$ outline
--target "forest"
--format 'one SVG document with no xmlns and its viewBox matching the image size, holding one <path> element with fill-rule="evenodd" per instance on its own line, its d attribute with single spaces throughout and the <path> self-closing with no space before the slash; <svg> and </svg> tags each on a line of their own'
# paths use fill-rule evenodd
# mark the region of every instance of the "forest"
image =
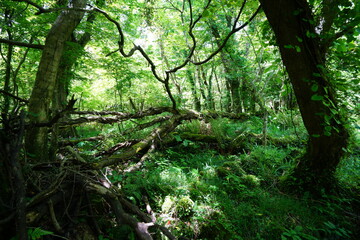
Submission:
<svg viewBox="0 0 360 240">
<path fill-rule="evenodd" d="M 360 239 L 360 5 L 357 0 L 2 0 L 0 7 L 0 239 L 8 240 L 116 240 L 176 240 L 350 240 Z"/>
</svg>

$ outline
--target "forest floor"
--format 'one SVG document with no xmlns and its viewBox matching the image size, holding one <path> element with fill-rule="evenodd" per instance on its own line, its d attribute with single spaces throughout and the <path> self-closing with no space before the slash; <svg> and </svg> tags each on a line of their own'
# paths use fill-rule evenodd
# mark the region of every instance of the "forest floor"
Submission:
<svg viewBox="0 0 360 240">
<path fill-rule="evenodd" d="M 132 114 L 130 121 L 117 121 L 128 116 L 119 114 L 106 118 L 99 115 L 89 118 L 82 117 L 71 121 L 77 124 L 85 119 L 85 124 L 76 127 L 76 137 L 59 141 L 60 148 L 55 162 L 23 165 L 23 172 L 26 184 L 26 228 L 29 239 L 82 239 L 86 240 L 137 239 L 205 239 L 209 240 L 246 239 L 271 240 L 360 239 L 360 134 L 355 132 L 350 143 L 347 156 L 337 169 L 338 188 L 335 193 L 322 192 L 316 197 L 306 192 L 292 192 L 281 185 L 305 151 L 307 135 L 300 117 L 281 112 L 269 116 L 265 125 L 262 116 L 248 116 L 236 119 L 232 116 L 201 119 L 191 113 L 185 113 L 183 117 L 166 115 L 159 111 L 157 117 Z M 11 220 L 13 215 L 0 223 L 0 232 L 4 232 L 7 240 L 16 234 L 3 224 Z M 147 113 L 154 114 L 154 108 Z"/>
<path fill-rule="evenodd" d="M 157 223 L 166 227 L 176 236 L 185 239 L 296 239 L 358 239 L 360 233 L 359 196 L 360 170 L 358 136 L 354 138 L 348 155 L 336 172 L 340 182 L 340 191 L 332 195 L 323 193 L 320 199 L 312 197 L 310 193 L 297 194 L 289 194 L 281 188 L 281 182 L 297 163 L 298 159 L 305 151 L 306 133 L 298 118 L 294 118 L 290 121 L 288 116 L 280 114 L 270 120 L 267 129 L 267 143 L 263 142 L 263 119 L 254 117 L 242 122 L 221 118 L 207 122 L 192 120 L 177 127 L 172 133 L 172 140 L 159 146 L 157 151 L 149 154 L 143 165 L 136 171 L 126 171 L 132 164 L 126 167 L 108 168 L 107 176 L 112 185 L 116 187 L 134 204 L 151 214 Z M 109 226 L 108 231 L 101 236 L 102 239 L 136 239 L 134 232 L 130 228 Z M 132 133 L 132 137 L 140 138 L 150 133 L 146 132 Z M 92 150 L 93 143 L 85 143 L 82 148 Z M 155 239 L 162 239 L 161 234 L 154 232 Z M 89 128 L 84 128 L 83 133 L 89 134 Z M 210 135 L 217 141 L 211 141 Z M 198 138 L 188 138 L 194 135 Z M 108 146 L 114 144 L 109 141 Z M 106 129 L 110 132 L 116 130 Z"/>
</svg>

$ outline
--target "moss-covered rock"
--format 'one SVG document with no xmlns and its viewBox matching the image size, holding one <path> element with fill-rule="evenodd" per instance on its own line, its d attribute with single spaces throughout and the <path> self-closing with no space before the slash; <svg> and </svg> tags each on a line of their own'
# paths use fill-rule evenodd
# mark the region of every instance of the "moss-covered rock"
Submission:
<svg viewBox="0 0 360 240">
<path fill-rule="evenodd" d="M 194 203 L 189 196 L 186 196 L 179 199 L 176 204 L 176 209 L 178 216 L 182 217 L 186 217 L 191 215 L 193 212 Z"/>
</svg>

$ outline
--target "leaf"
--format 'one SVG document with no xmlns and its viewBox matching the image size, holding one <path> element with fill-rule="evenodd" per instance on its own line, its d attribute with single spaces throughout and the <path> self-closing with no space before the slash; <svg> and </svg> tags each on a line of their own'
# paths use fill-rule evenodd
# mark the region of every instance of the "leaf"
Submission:
<svg viewBox="0 0 360 240">
<path fill-rule="evenodd" d="M 332 127 L 330 126 L 326 126 L 324 130 L 325 132 L 325 135 L 327 136 L 329 135 L 326 135 L 326 133 L 329 133 L 330 134 L 329 137 L 331 134 Z"/>
<path fill-rule="evenodd" d="M 289 49 L 291 49 L 295 47 L 291 45 L 290 45 L 284 45 L 284 48 Z"/>
<path fill-rule="evenodd" d="M 49 231 L 43 230 L 40 228 L 36 228 L 34 229 L 30 229 L 28 230 L 28 234 L 30 239 L 35 240 L 39 239 L 43 236 L 47 235 L 51 235 L 54 233 Z"/>
<path fill-rule="evenodd" d="M 324 115 L 324 118 L 326 123 L 330 123 L 330 121 L 332 118 L 332 116 Z"/>
<path fill-rule="evenodd" d="M 208 17 L 210 14 L 208 10 L 205 10 L 202 15 L 204 18 Z"/>
<path fill-rule="evenodd" d="M 319 87 L 317 84 L 313 84 L 311 88 L 311 89 L 313 92 L 317 92 Z"/>
<path fill-rule="evenodd" d="M 323 96 L 316 94 L 314 94 L 311 98 L 311 100 L 315 101 L 319 101 L 323 100 Z"/>
<path fill-rule="evenodd" d="M 301 48 L 299 46 L 295 46 L 296 50 L 296 52 L 299 52 L 297 53 L 301 52 Z"/>
<path fill-rule="evenodd" d="M 338 114 L 338 111 L 336 109 L 332 108 L 330 108 L 330 110 L 334 115 Z"/>
<path fill-rule="evenodd" d="M 182 140 L 180 136 L 179 135 L 175 135 L 174 138 L 175 138 L 177 142 L 181 142 Z"/>
</svg>

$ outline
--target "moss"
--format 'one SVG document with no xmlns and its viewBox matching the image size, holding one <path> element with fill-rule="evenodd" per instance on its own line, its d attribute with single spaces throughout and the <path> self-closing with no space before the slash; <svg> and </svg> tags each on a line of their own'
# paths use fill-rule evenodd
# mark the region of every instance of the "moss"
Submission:
<svg viewBox="0 0 360 240">
<path fill-rule="evenodd" d="M 261 186 L 260 185 L 260 179 L 254 175 L 248 174 L 246 174 L 240 177 L 241 181 L 245 186 L 253 188 Z"/>
<path fill-rule="evenodd" d="M 186 217 L 192 214 L 193 212 L 194 203 L 193 200 L 191 200 L 189 196 L 185 196 L 185 197 L 180 198 L 176 204 L 176 210 L 178 214 L 178 216 L 182 217 Z"/>
<path fill-rule="evenodd" d="M 241 165 L 240 167 L 240 162 L 236 161 L 228 161 L 224 163 L 223 164 L 223 165 L 216 168 L 216 172 L 219 177 L 223 178 L 227 176 L 232 174 L 234 175 L 241 176 L 247 173 L 242 169 Z"/>
</svg>

